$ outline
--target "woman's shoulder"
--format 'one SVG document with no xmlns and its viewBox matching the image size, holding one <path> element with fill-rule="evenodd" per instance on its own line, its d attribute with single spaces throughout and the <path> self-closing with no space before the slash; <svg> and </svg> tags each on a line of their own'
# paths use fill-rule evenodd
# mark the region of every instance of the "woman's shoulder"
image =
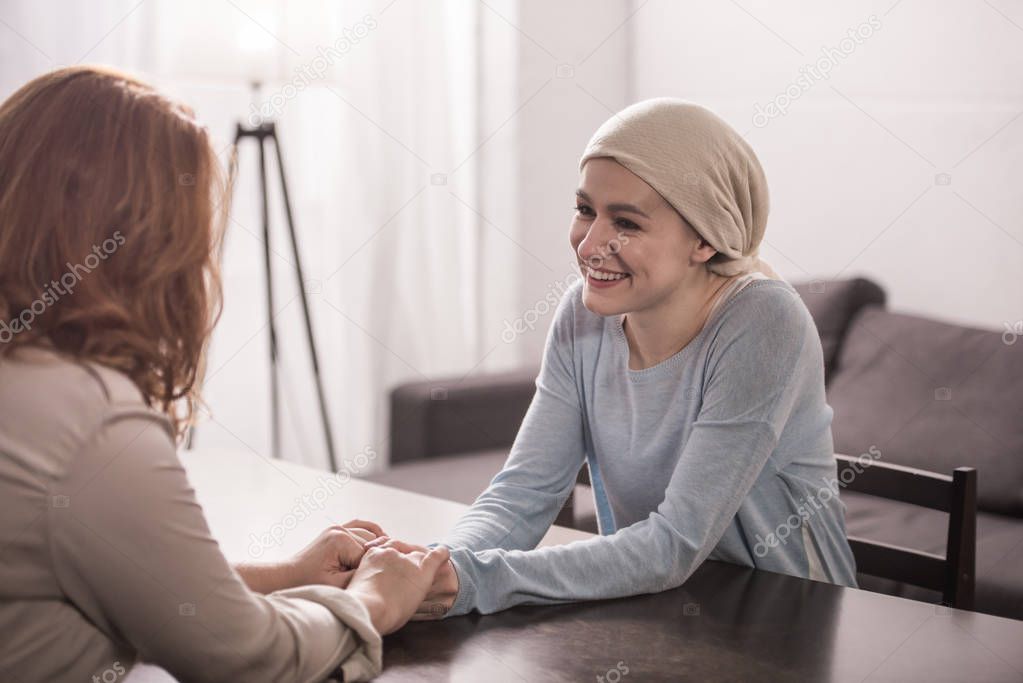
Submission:
<svg viewBox="0 0 1023 683">
<path fill-rule="evenodd" d="M 816 357 L 819 353 L 819 337 L 813 318 L 799 294 L 787 281 L 772 279 L 755 280 L 732 295 L 719 312 L 709 336 L 708 354 L 738 352 L 753 361 L 766 354 L 777 358 L 783 349 L 799 349 L 797 356 Z"/>
<path fill-rule="evenodd" d="M 804 326 L 808 321 L 812 326 L 812 318 L 797 291 L 785 280 L 765 278 L 752 280 L 729 298 L 722 307 L 721 321 L 730 320 L 734 325 L 743 326 L 754 323 L 770 327 L 790 327 L 794 325 Z"/>
<path fill-rule="evenodd" d="M 76 358 L 49 348 L 35 346 L 19 348 L 0 358 L 0 371 L 8 382 L 29 382 L 38 387 L 36 393 L 42 393 L 47 390 L 62 389 L 61 393 L 71 399 L 78 398 L 99 404 L 145 404 L 142 393 L 125 373 L 92 361 Z M 56 398 L 50 395 L 49 400 Z"/>
<path fill-rule="evenodd" d="M 28 348 L 22 347 L 0 357 L 0 435 L 14 443 L 29 444 L 45 440 L 66 450 L 75 450 L 101 425 L 120 414 L 132 414 L 161 423 L 169 430 L 165 417 L 147 406 L 140 391 L 126 374 L 94 362 L 76 359 L 49 349 L 37 347 Z"/>
</svg>

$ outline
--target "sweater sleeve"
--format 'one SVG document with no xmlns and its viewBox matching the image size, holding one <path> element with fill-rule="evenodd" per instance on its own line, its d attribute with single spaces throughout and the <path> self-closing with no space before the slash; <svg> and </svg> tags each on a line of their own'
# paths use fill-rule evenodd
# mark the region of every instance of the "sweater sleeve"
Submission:
<svg viewBox="0 0 1023 683">
<path fill-rule="evenodd" d="M 487 614 L 519 604 L 539 604 L 620 597 L 661 591 L 680 586 L 713 550 L 764 468 L 773 473 L 769 460 L 797 397 L 800 383 L 792 379 L 804 370 L 801 366 L 814 360 L 803 354 L 810 335 L 815 334 L 812 323 L 791 296 L 766 299 L 742 316 L 727 316 L 713 340 L 703 392 L 702 406 L 671 477 L 662 502 L 648 518 L 609 535 L 529 551 L 496 549 L 451 551 L 461 588 L 449 616 L 476 611 Z"/>
<path fill-rule="evenodd" d="M 471 551 L 493 548 L 511 549 L 531 549 L 536 547 L 552 524 L 571 492 L 584 461 L 583 420 L 573 366 L 573 315 L 572 298 L 575 290 L 570 290 L 561 300 L 548 335 L 535 393 L 504 467 L 442 542 L 450 548 L 465 548 Z"/>
<path fill-rule="evenodd" d="M 168 434 L 160 420 L 139 410 L 110 414 L 78 455 L 60 489 L 67 491 L 67 505 L 49 508 L 50 550 L 57 579 L 67 599 L 108 636 L 130 645 L 142 660 L 159 665 L 183 681 L 320 681 L 342 668 L 346 680 L 367 680 L 381 671 L 381 640 L 361 602 L 341 589 L 327 586 L 300 587 L 265 596 L 250 592 L 222 554 L 212 536 Z"/>
</svg>

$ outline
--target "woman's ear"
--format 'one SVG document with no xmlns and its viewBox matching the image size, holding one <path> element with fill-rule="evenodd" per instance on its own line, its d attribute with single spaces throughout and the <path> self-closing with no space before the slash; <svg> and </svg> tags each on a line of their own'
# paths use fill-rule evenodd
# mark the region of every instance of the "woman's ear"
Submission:
<svg viewBox="0 0 1023 683">
<path fill-rule="evenodd" d="M 706 263 L 717 253 L 716 249 L 702 237 L 698 237 L 697 241 L 692 253 L 692 258 L 695 263 Z"/>
</svg>

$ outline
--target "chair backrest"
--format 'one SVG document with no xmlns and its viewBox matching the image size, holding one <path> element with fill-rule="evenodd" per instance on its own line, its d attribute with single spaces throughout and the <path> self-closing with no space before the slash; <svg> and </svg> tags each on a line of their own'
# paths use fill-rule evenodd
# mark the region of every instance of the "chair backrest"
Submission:
<svg viewBox="0 0 1023 683">
<path fill-rule="evenodd" d="M 945 556 L 855 537 L 848 538 L 859 572 L 937 590 L 943 594 L 942 603 L 955 608 L 972 609 L 974 600 L 976 549 L 977 470 L 967 467 L 956 468 L 950 476 L 893 464 L 836 455 L 839 481 L 842 487 L 855 492 L 873 495 L 950 513 Z"/>
</svg>

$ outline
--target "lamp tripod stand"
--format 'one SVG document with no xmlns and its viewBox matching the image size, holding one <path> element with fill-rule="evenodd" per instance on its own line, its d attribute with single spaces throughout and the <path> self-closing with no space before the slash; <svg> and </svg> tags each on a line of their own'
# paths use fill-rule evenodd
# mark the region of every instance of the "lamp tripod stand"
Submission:
<svg viewBox="0 0 1023 683">
<path fill-rule="evenodd" d="M 271 121 L 263 121 L 252 127 L 237 123 L 230 175 L 236 176 L 239 143 L 252 138 L 258 143 L 262 230 L 268 318 L 271 391 L 271 429 L 272 457 L 279 457 L 280 451 L 278 348 L 273 301 L 273 275 L 271 263 L 270 228 L 268 204 L 267 147 L 271 146 L 276 158 L 294 266 L 301 302 L 309 353 L 313 371 L 325 441 L 332 471 L 337 472 L 338 466 L 321 377 L 317 351 L 313 332 L 290 199 L 275 123 Z"/>
</svg>

